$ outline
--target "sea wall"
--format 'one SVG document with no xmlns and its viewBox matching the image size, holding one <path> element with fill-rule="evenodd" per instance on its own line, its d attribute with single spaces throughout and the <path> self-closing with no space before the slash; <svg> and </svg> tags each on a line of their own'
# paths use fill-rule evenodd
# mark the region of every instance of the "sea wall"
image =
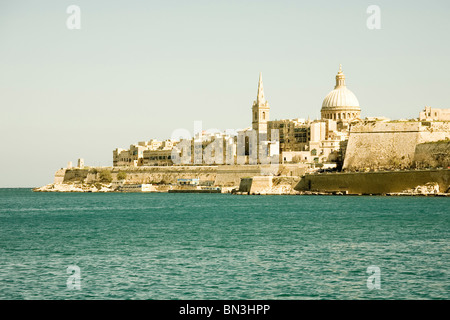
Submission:
<svg viewBox="0 0 450 320">
<path fill-rule="evenodd" d="M 293 176 L 253 176 L 255 177 L 242 178 L 237 193 L 244 194 L 294 194 L 298 193 L 294 189 L 301 177 Z"/>
<path fill-rule="evenodd" d="M 450 169 L 419 170 L 397 171 L 373 172 L 330 173 L 326 174 L 313 174 L 305 175 L 296 186 L 294 190 L 301 191 L 336 192 L 341 192 L 351 194 L 382 194 L 399 192 L 432 182 L 436 182 L 439 186 L 440 192 L 446 192 L 450 184 Z"/>
<path fill-rule="evenodd" d="M 268 192 L 272 187 L 273 183 L 272 181 L 273 177 L 271 176 L 254 176 L 250 178 L 245 178 L 241 179 L 241 180 L 238 191 L 244 193 L 255 194 Z"/>
<path fill-rule="evenodd" d="M 414 162 L 417 145 L 422 143 L 442 140 L 450 138 L 450 123 L 446 122 L 424 122 L 412 121 L 400 122 L 366 121 L 353 125 L 351 129 L 345 155 L 343 167 L 344 171 L 361 171 L 373 169 L 383 170 L 390 169 L 405 169 L 414 167 Z"/>
<path fill-rule="evenodd" d="M 157 166 L 135 167 L 93 167 L 81 169 L 77 168 L 65 169 L 63 183 L 75 183 L 79 182 L 88 183 L 94 183 L 101 182 L 101 175 L 103 171 L 109 171 L 113 182 L 119 180 L 117 175 L 121 172 L 126 174 L 126 182 L 132 184 L 176 184 L 178 179 L 188 179 L 197 178 L 201 180 L 205 180 L 214 181 L 214 185 L 218 186 L 227 187 L 239 186 L 241 178 L 265 175 L 279 175 L 282 171 L 283 175 L 296 176 L 304 172 L 304 168 L 300 170 L 299 165 L 294 166 L 290 165 L 229 165 L 222 165 L 220 166 Z"/>
<path fill-rule="evenodd" d="M 243 193 L 250 193 L 253 180 L 253 177 L 249 177 L 245 178 L 242 178 L 240 181 L 238 192 Z"/>
<path fill-rule="evenodd" d="M 450 141 L 440 141 L 436 142 L 431 142 L 423 143 L 416 145 L 414 157 L 414 166 L 418 168 L 424 168 L 429 167 L 433 168 L 437 167 L 448 168 L 450 167 Z"/>
</svg>

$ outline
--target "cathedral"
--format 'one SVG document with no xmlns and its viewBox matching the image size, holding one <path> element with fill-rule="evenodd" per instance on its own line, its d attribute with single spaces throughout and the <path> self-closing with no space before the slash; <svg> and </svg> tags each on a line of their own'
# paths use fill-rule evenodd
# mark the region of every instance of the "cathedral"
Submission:
<svg viewBox="0 0 450 320">
<path fill-rule="evenodd" d="M 279 146 L 280 162 L 285 163 L 299 162 L 318 163 L 338 163 L 342 156 L 342 152 L 345 148 L 345 143 L 348 137 L 350 122 L 360 120 L 360 108 L 358 100 L 352 91 L 347 88 L 341 64 L 336 77 L 336 83 L 334 89 L 328 93 L 323 101 L 321 111 L 321 119 L 313 120 L 297 118 L 293 119 L 270 120 L 270 106 L 264 95 L 262 74 L 259 75 L 257 97 L 252 106 L 252 129 L 259 133 L 267 133 L 270 141 L 272 130 L 278 130 L 279 136 Z"/>
</svg>

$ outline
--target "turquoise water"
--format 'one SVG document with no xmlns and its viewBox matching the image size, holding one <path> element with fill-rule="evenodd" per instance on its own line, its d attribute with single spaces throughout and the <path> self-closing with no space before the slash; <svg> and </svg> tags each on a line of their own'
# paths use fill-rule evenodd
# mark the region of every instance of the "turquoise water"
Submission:
<svg viewBox="0 0 450 320">
<path fill-rule="evenodd" d="M 0 299 L 450 299 L 449 240 L 449 198 L 408 197 L 276 196 L 243 196 L 222 194 L 34 193 L 27 189 L 0 189 Z M 67 290 L 68 265 L 77 265 L 81 271 L 81 290 Z M 367 266 L 379 266 L 381 289 L 367 289 Z"/>
</svg>

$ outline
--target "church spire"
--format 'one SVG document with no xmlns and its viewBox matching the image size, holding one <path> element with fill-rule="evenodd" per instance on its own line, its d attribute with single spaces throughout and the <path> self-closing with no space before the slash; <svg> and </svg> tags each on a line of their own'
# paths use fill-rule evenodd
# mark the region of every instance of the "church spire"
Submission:
<svg viewBox="0 0 450 320">
<path fill-rule="evenodd" d="M 337 75 L 336 76 L 336 84 L 335 89 L 337 88 L 344 87 L 346 86 L 345 81 L 345 75 L 343 73 L 342 68 L 342 64 L 339 65 L 339 70 Z"/>
<path fill-rule="evenodd" d="M 270 118 L 269 115 L 270 111 L 270 107 L 268 102 L 265 98 L 264 93 L 262 77 L 262 72 L 260 72 L 258 86 L 257 96 L 256 100 L 254 100 L 252 108 L 252 128 L 258 132 L 267 132 L 267 124 Z"/>
<path fill-rule="evenodd" d="M 257 99 L 257 103 L 260 104 L 264 104 L 265 102 L 264 93 L 262 77 L 262 72 L 260 72 L 258 86 Z"/>
</svg>

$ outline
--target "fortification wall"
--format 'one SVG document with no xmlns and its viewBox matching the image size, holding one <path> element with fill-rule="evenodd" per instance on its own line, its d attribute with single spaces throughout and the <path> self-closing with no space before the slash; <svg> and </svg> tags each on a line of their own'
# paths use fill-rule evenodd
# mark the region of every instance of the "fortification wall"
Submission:
<svg viewBox="0 0 450 320">
<path fill-rule="evenodd" d="M 240 181 L 239 187 L 238 191 L 244 193 L 250 193 L 251 188 L 252 184 L 253 178 L 247 177 L 249 178 L 242 178 Z"/>
<path fill-rule="evenodd" d="M 330 192 L 341 191 L 350 194 L 381 194 L 399 192 L 432 182 L 438 183 L 441 192 L 445 192 L 449 187 L 450 183 L 450 169 L 444 169 L 442 170 L 420 170 L 400 171 L 378 172 L 338 173 L 305 175 L 300 181 L 294 189 L 298 191 L 307 191 Z"/>
<path fill-rule="evenodd" d="M 250 178 L 243 178 L 241 179 L 238 191 L 239 193 L 258 194 L 295 194 L 294 187 L 300 179 L 300 177 L 292 176 L 255 176 Z"/>
<path fill-rule="evenodd" d="M 439 167 L 446 168 L 450 168 L 450 141 L 440 141 L 436 142 L 429 142 L 416 145 L 414 157 L 414 166 L 421 168 L 431 167 L 432 168 Z"/>
<path fill-rule="evenodd" d="M 271 176 L 254 176 L 250 178 L 243 178 L 240 183 L 238 192 L 253 194 L 270 193 L 271 190 L 273 186 L 273 177 Z"/>
<path fill-rule="evenodd" d="M 363 171 L 369 169 L 376 169 L 380 170 L 393 169 L 405 169 L 413 167 L 416 149 L 416 146 L 421 143 L 440 140 L 450 137 L 450 129 L 448 123 L 418 122 L 389 122 L 373 121 L 371 122 L 362 122 L 354 125 L 351 130 L 346 151 L 343 168 L 346 171 Z"/>
<path fill-rule="evenodd" d="M 247 165 L 243 166 L 235 165 L 229 166 L 219 166 L 217 169 L 215 184 L 222 186 L 239 186 L 241 178 L 256 176 L 261 175 L 263 170 L 264 170 L 263 166 L 255 165 Z"/>
<path fill-rule="evenodd" d="M 159 166 L 137 167 L 101 167 L 80 169 L 76 168 L 70 169 L 66 169 L 64 177 L 64 182 L 80 182 L 93 183 L 100 182 L 100 173 L 103 171 L 110 171 L 113 181 L 118 181 L 118 173 L 123 171 L 126 175 L 126 182 L 134 184 L 176 184 L 178 179 L 188 179 L 197 178 L 201 180 L 213 180 L 215 185 L 226 187 L 239 186 L 241 178 L 273 174 L 277 175 L 281 172 L 288 175 L 298 175 L 301 170 L 296 166 L 247 165 L 233 165 L 229 166 L 224 165 L 220 166 Z"/>
<path fill-rule="evenodd" d="M 64 180 L 66 169 L 59 169 L 61 170 L 57 170 L 54 176 L 54 183 L 56 184 L 60 184 L 64 182 Z"/>
<path fill-rule="evenodd" d="M 73 168 L 71 169 L 66 169 L 65 172 L 63 181 L 64 183 L 71 182 L 78 182 L 85 181 L 86 177 L 87 178 L 89 171 L 89 169 L 83 169 Z"/>
</svg>

